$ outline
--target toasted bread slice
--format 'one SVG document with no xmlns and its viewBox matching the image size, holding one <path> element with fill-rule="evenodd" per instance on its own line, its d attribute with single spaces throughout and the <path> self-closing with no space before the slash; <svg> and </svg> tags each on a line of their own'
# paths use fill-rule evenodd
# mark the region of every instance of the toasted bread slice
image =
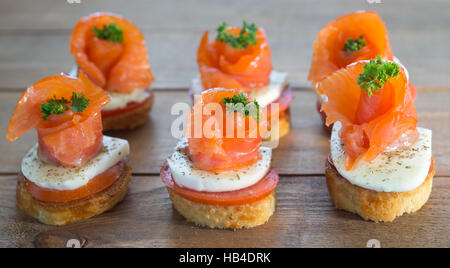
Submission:
<svg viewBox="0 0 450 268">
<path fill-rule="evenodd" d="M 327 161 L 325 174 L 327 182 L 328 189 L 335 206 L 339 209 L 341 209 L 358 214 L 364 219 L 376 222 L 392 222 L 397 217 L 407 213 L 412 213 L 418 211 L 427 201 L 430 195 L 432 188 L 432 183 L 435 171 L 433 167 L 424 182 L 416 189 L 406 192 L 379 192 L 367 189 L 351 184 L 348 180 L 341 176 L 333 165 Z"/>
<path fill-rule="evenodd" d="M 274 141 L 278 139 L 278 140 L 290 133 L 290 109 L 289 109 L 284 112 L 281 115 L 279 119 L 278 124 L 271 127 L 265 135 L 263 139 L 263 142 L 270 142 Z M 277 139 L 275 131 L 278 126 L 279 131 L 278 133 L 278 137 Z"/>
<path fill-rule="evenodd" d="M 176 210 L 189 221 L 201 226 L 205 226 L 210 228 L 227 229 L 232 229 L 251 228 L 266 223 L 275 211 L 276 205 L 276 188 L 272 191 L 273 192 L 263 199 L 249 204 L 233 206 L 220 206 L 198 203 L 185 199 L 173 191 L 168 189 L 170 197 Z"/>
<path fill-rule="evenodd" d="M 17 192 L 16 194 L 18 207 L 25 213 L 30 216 L 45 224 L 52 225 L 62 225 L 83 220 L 102 213 L 112 208 L 121 201 L 123 200 L 128 190 L 128 185 L 131 179 L 131 167 L 125 164 L 123 172 L 119 178 L 115 183 L 105 190 L 82 199 L 63 203 L 44 202 L 34 199 L 27 190 L 23 177 L 18 179 Z"/>
<path fill-rule="evenodd" d="M 144 102 L 146 103 L 137 108 L 130 111 L 102 118 L 103 126 L 103 130 L 107 131 L 110 130 L 128 130 L 133 129 L 145 124 L 149 118 L 149 113 L 153 105 L 154 101 L 154 94 L 151 90 L 151 95 L 149 99 Z"/>
</svg>

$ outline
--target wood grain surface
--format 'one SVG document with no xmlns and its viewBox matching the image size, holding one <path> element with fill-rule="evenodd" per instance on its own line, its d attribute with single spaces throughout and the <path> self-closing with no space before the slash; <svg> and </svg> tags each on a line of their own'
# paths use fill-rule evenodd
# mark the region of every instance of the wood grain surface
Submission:
<svg viewBox="0 0 450 268">
<path fill-rule="evenodd" d="M 45 76 L 69 71 L 74 62 L 69 52 L 69 40 L 72 27 L 80 17 L 96 11 L 117 12 L 132 20 L 143 31 L 149 46 L 149 56 L 156 79 L 154 85 L 156 101 L 151 114 L 151 119 L 145 126 L 130 132 L 110 132 L 106 134 L 129 140 L 132 152 L 129 160 L 133 170 L 133 178 L 129 194 L 123 202 L 111 211 L 83 222 L 61 227 L 45 226 L 26 216 L 16 208 L 15 196 L 16 178 L 22 157 L 36 141 L 35 132 L 31 131 L 12 144 L 0 138 L 0 247 L 64 247 L 69 239 L 76 239 L 85 247 L 365 247 L 368 240 L 377 238 L 383 247 L 450 247 L 450 75 L 450 51 L 448 47 L 450 35 L 450 2 L 446 0 L 409 0 L 383 1 L 379 4 L 371 4 L 366 0 L 280 0 L 276 1 L 264 0 L 196 0 L 188 1 L 166 0 L 135 0 L 131 6 L 127 0 L 81 0 L 81 4 L 70 4 L 66 1 L 36 0 L 2 0 L 0 6 L 0 124 L 4 138 L 10 115 L 21 93 L 27 86 Z M 238 26 L 244 18 L 264 27 L 268 34 L 275 69 L 288 72 L 296 97 L 291 107 L 292 121 L 292 132 L 281 141 L 273 156 L 273 164 L 281 175 L 277 193 L 278 200 L 277 211 L 267 224 L 250 230 L 231 231 L 200 228 L 188 223 L 173 209 L 166 190 L 159 178 L 159 169 L 163 161 L 171 154 L 176 141 L 171 135 L 171 124 L 178 116 L 170 114 L 172 106 L 179 102 L 191 104 L 186 90 L 192 78 L 197 75 L 196 50 L 202 33 L 206 30 L 212 31 L 222 20 Z M 306 80 L 316 34 L 325 24 L 339 16 L 362 9 L 378 11 L 386 23 L 395 55 L 408 67 L 412 81 L 419 87 L 416 105 L 419 116 L 419 126 L 433 129 L 433 152 L 436 162 L 436 176 L 430 200 L 419 212 L 398 218 L 394 223 L 378 224 L 361 220 L 358 216 L 334 209 L 327 191 L 324 176 L 324 162 L 329 152 L 329 140 L 315 107 L 316 96 Z"/>
<path fill-rule="evenodd" d="M 3 0 L 0 4 L 0 46 L 3 50 L 0 54 L 0 87 L 13 88 L 23 88 L 42 77 L 68 70 L 72 63 L 72 57 L 69 53 L 69 40 L 72 27 L 81 17 L 96 11 L 109 11 L 119 13 L 132 20 L 144 32 L 149 48 L 150 61 L 156 78 L 155 88 L 186 88 L 192 78 L 197 74 L 196 57 L 196 50 L 202 34 L 205 30 L 213 31 L 221 21 L 227 21 L 234 25 L 240 25 L 243 18 L 256 23 L 267 30 L 274 68 L 289 72 L 293 86 L 308 86 L 307 77 L 312 51 L 312 46 L 318 32 L 325 24 L 342 15 L 359 10 L 374 10 L 380 13 L 389 31 L 391 43 L 395 54 L 408 67 L 413 81 L 419 86 L 436 87 L 450 87 L 450 66 L 448 62 L 450 51 L 448 47 L 450 32 L 449 2 L 445 0 L 406 0 L 384 1 L 380 4 L 369 4 L 369 0 L 276 0 L 230 0 L 226 1 L 214 0 L 191 0 L 187 1 L 169 0 L 134 0 L 132 6 L 125 0 L 81 0 L 81 4 L 69 4 L 64 0 L 59 1 L 45 0 Z"/>
<path fill-rule="evenodd" d="M 267 224 L 252 229 L 235 231 L 225 230 L 213 230 L 195 226 L 189 223 L 173 209 L 168 194 L 159 177 L 153 176 L 138 176 L 133 178 L 130 191 L 125 200 L 111 211 L 88 220 L 58 228 L 42 225 L 24 215 L 15 208 L 15 176 L 2 176 L 0 180 L 0 209 L 2 216 L 0 223 L 0 247 L 65 247 L 69 239 L 77 239 L 87 247 L 247 247 L 255 248 L 272 247 L 365 247 L 368 240 L 373 239 L 379 240 L 382 247 L 450 247 L 448 236 L 450 229 L 450 217 L 449 196 L 450 178 L 435 178 L 432 195 L 428 203 L 417 213 L 400 217 L 393 223 L 376 223 L 363 221 L 356 215 L 334 209 L 327 191 L 324 176 L 295 176 L 281 177 L 277 192 L 277 210 Z"/>
</svg>

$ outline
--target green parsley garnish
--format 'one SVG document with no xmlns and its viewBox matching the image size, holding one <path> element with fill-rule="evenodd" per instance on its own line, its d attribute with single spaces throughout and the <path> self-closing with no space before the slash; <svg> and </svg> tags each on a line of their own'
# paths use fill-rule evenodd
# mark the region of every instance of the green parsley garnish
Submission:
<svg viewBox="0 0 450 268">
<path fill-rule="evenodd" d="M 259 103 L 255 100 L 252 104 L 250 101 L 243 93 L 237 93 L 239 94 L 232 96 L 234 97 L 227 97 L 222 99 L 223 104 L 227 107 L 227 112 L 238 112 L 244 115 L 244 117 L 251 116 L 258 122 L 259 122 L 260 117 L 259 113 L 260 109 Z"/>
<path fill-rule="evenodd" d="M 352 38 L 347 39 L 347 40 L 344 46 L 343 50 L 347 52 L 350 51 L 357 51 L 366 46 L 366 43 L 362 35 L 358 38 L 356 39 L 350 39 Z"/>
<path fill-rule="evenodd" d="M 63 98 L 59 99 L 58 100 L 54 94 L 53 98 L 49 99 L 44 103 L 41 106 L 41 113 L 44 114 L 43 119 L 47 120 L 50 115 L 55 114 L 62 114 L 66 111 L 68 110 L 67 103 L 68 105 L 69 101 L 63 97 Z"/>
<path fill-rule="evenodd" d="M 107 40 L 113 42 L 123 43 L 124 42 L 123 37 L 123 31 L 113 22 L 112 22 L 108 25 L 103 25 L 103 29 L 100 29 L 96 27 L 94 27 L 93 32 L 97 37 L 103 40 Z"/>
<path fill-rule="evenodd" d="M 72 92 L 71 102 L 63 97 L 59 99 L 56 98 L 56 95 L 52 96 L 54 97 L 41 104 L 41 109 L 40 113 L 43 114 L 42 119 L 47 120 L 49 116 L 55 114 L 57 115 L 62 114 L 70 109 L 74 112 L 81 112 L 85 110 L 89 104 L 89 99 L 85 98 L 84 93 L 80 93 Z M 71 105 L 67 104 L 71 103 Z"/>
<path fill-rule="evenodd" d="M 85 97 L 84 93 L 79 93 L 73 92 L 71 98 L 72 104 L 68 106 L 74 111 L 72 112 L 81 112 L 85 110 L 89 104 L 89 102 L 90 100 L 86 98 Z"/>
<path fill-rule="evenodd" d="M 370 62 L 365 64 L 363 68 L 363 71 L 357 79 L 357 83 L 361 89 L 366 91 L 369 97 L 373 95 L 373 90 L 377 91 L 384 86 L 385 83 L 391 78 L 397 77 L 400 72 L 400 68 L 397 64 L 393 62 L 383 61 L 379 55 L 375 59 L 371 59 Z"/>
<path fill-rule="evenodd" d="M 246 49 L 250 45 L 255 45 L 257 42 L 257 37 L 256 33 L 258 29 L 255 24 L 250 24 L 244 20 L 242 30 L 238 36 L 233 35 L 227 31 L 228 24 L 224 22 L 218 26 L 217 30 L 218 34 L 215 41 L 223 42 L 229 45 L 238 50 L 241 49 Z"/>
</svg>

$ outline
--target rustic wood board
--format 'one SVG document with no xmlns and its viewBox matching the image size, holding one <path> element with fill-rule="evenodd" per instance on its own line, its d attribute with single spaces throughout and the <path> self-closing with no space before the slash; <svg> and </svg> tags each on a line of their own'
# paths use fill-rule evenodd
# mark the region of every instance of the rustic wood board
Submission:
<svg viewBox="0 0 450 268">
<path fill-rule="evenodd" d="M 275 150 L 273 164 L 282 175 L 319 175 L 324 173 L 324 162 L 329 152 L 329 143 L 328 134 L 324 129 L 320 118 L 316 111 L 315 105 L 316 95 L 312 90 L 295 90 L 296 97 L 291 107 L 292 129 L 291 133 L 280 141 L 279 147 Z M 170 114 L 172 105 L 178 102 L 184 102 L 190 104 L 190 99 L 186 91 L 156 91 L 156 102 L 151 113 L 151 119 L 149 123 L 134 131 L 124 131 L 110 132 L 106 134 L 119 137 L 129 140 L 132 152 L 130 160 L 134 173 L 152 175 L 159 173 L 160 166 L 164 161 L 171 154 L 176 143 L 176 139 L 171 136 L 171 124 L 178 116 Z M 450 140 L 450 110 L 447 103 L 450 98 L 450 90 L 424 90 L 419 90 L 417 101 L 417 107 L 419 115 L 419 125 L 433 130 L 433 154 L 436 160 L 437 175 L 450 176 L 450 143 L 446 141 Z M 36 141 L 35 131 L 31 131 L 12 144 L 2 137 L 0 141 L 0 161 L 2 165 L 0 173 L 15 173 L 19 169 L 21 160 L 25 153 Z M 0 92 L 0 110 L 5 112 L 0 114 L 0 125 L 4 126 L 4 132 L 15 104 L 20 95 L 15 92 Z"/>
<path fill-rule="evenodd" d="M 173 209 L 167 191 L 157 176 L 142 176 L 134 177 L 131 183 L 130 192 L 124 201 L 111 211 L 85 221 L 61 227 L 56 227 L 41 225 L 18 210 L 15 205 L 15 176 L 1 176 L 0 181 L 0 247 L 64 247 L 69 239 L 78 239 L 87 247 L 224 247 L 228 248 L 239 247 L 261 248 L 266 247 L 365 247 L 368 240 L 373 239 L 379 240 L 382 247 L 449 247 L 450 217 L 450 178 L 435 178 L 433 191 L 430 200 L 419 212 L 401 217 L 392 223 L 376 223 L 363 221 L 357 216 L 350 213 L 334 209 L 327 191 L 324 177 L 297 176 L 281 177 L 277 192 L 277 211 L 267 224 L 252 229 L 235 231 L 225 230 L 212 230 L 195 226 L 187 221 Z"/>
<path fill-rule="evenodd" d="M 36 141 L 34 133 L 28 133 L 12 145 L 0 137 L 0 247 L 25 247 L 64 246 L 68 239 L 80 239 L 88 247 L 348 247 L 364 247 L 369 239 L 378 239 L 383 247 L 450 247 L 450 208 L 449 204 L 450 174 L 450 109 L 448 105 L 450 98 L 450 73 L 448 41 L 450 34 L 450 2 L 446 0 L 400 0 L 371 4 L 367 1 L 341 0 L 300 1 L 290 0 L 228 1 L 193 0 L 188 2 L 175 0 L 135 0 L 132 5 L 123 0 L 81 0 L 81 4 L 70 4 L 66 1 L 39 0 L 5 0 L 0 3 L 0 96 L 0 121 L 4 136 L 9 117 L 20 94 L 27 86 L 45 76 L 69 70 L 73 63 L 69 50 L 69 40 L 72 27 L 80 17 L 101 10 L 120 13 L 135 22 L 143 31 L 149 45 L 149 55 L 155 77 L 156 101 L 149 124 L 132 132 L 112 132 L 107 134 L 129 139 L 132 150 L 130 160 L 134 173 L 130 192 L 125 201 L 111 211 L 83 222 L 62 227 L 54 227 L 42 225 L 24 215 L 16 208 L 15 199 L 16 176 L 23 155 Z M 234 25 L 242 23 L 243 13 L 246 19 L 264 27 L 268 34 L 275 69 L 289 72 L 291 84 L 296 88 L 296 99 L 292 105 L 292 131 L 281 142 L 274 154 L 273 164 L 282 175 L 278 189 L 278 203 L 277 212 L 266 225 L 254 229 L 237 231 L 210 230 L 190 225 L 173 209 L 167 193 L 158 176 L 160 165 L 171 153 L 176 141 L 170 134 L 171 123 L 177 117 L 170 114 L 170 107 L 177 102 L 189 102 L 187 91 L 191 78 L 197 75 L 196 50 L 203 30 L 213 30 L 221 21 L 227 21 Z M 420 87 L 416 104 L 419 115 L 419 125 L 433 130 L 433 151 L 437 169 L 432 196 L 426 206 L 417 213 L 399 218 L 394 223 L 378 224 L 363 221 L 357 216 L 334 209 L 327 192 L 323 174 L 323 166 L 329 150 L 328 137 L 315 110 L 315 95 L 306 79 L 312 52 L 312 45 L 321 27 L 338 16 L 362 9 L 379 11 L 388 28 L 394 52 L 408 68 L 413 82 Z"/>
<path fill-rule="evenodd" d="M 73 25 L 83 16 L 95 11 L 103 10 L 121 13 L 135 22 L 144 32 L 149 45 L 149 54 L 156 80 L 154 88 L 185 88 L 197 73 L 196 52 L 199 41 L 204 30 L 213 30 L 221 21 L 227 21 L 233 24 L 240 24 L 243 17 L 264 27 L 267 31 L 272 52 L 273 64 L 276 69 L 289 72 L 293 86 L 308 86 L 307 77 L 312 51 L 312 45 L 318 32 L 324 25 L 337 17 L 354 11 L 366 9 L 378 11 L 388 27 L 391 41 L 395 54 L 409 69 L 413 82 L 421 86 L 443 87 L 450 85 L 450 73 L 448 42 L 450 20 L 448 14 L 450 3 L 444 0 L 406 0 L 384 1 L 380 4 L 370 4 L 366 1 L 344 0 L 299 1 L 293 0 L 245 2 L 237 0 L 223 2 L 204 0 L 187 1 L 167 0 L 148 1 L 144 0 L 133 1 L 133 5 L 127 5 L 127 1 L 113 1 L 109 0 L 93 1 L 81 0 L 81 4 L 69 4 L 65 1 L 40 0 L 38 4 L 31 0 L 5 0 L 0 2 L 0 46 L 3 50 L 0 54 L 0 87 L 13 88 L 23 88 L 42 77 L 68 70 L 73 61 L 69 51 L 69 39 Z"/>
</svg>

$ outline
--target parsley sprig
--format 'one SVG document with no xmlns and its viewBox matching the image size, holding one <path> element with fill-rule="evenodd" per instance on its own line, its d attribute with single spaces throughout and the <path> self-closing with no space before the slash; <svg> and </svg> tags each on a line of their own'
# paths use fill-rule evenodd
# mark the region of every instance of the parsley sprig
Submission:
<svg viewBox="0 0 450 268">
<path fill-rule="evenodd" d="M 67 104 L 71 103 L 66 99 L 64 97 L 58 100 L 54 94 L 53 98 L 49 99 L 44 103 L 41 106 L 41 113 L 45 116 L 41 117 L 45 120 L 47 120 L 50 115 L 55 114 L 62 114 L 69 109 L 67 105 Z"/>
<path fill-rule="evenodd" d="M 112 22 L 108 25 L 103 25 L 103 26 L 102 30 L 96 27 L 93 28 L 93 33 L 99 38 L 103 40 L 107 40 L 108 41 L 122 43 L 124 42 L 123 37 L 123 31 L 113 22 Z"/>
<path fill-rule="evenodd" d="M 71 108 L 73 111 L 74 112 L 81 112 L 85 110 L 89 104 L 90 99 L 85 98 L 84 93 L 79 93 L 73 92 L 71 98 L 72 104 L 67 107 Z"/>
<path fill-rule="evenodd" d="M 352 38 L 347 39 L 343 49 L 345 52 L 354 51 L 352 52 L 357 51 L 366 46 L 366 43 L 362 35 L 359 38 L 355 39 L 350 39 Z"/>
<path fill-rule="evenodd" d="M 237 50 L 242 49 L 246 49 L 250 45 L 255 45 L 257 42 L 257 35 L 256 33 L 258 29 L 254 23 L 250 24 L 244 20 L 243 22 L 243 26 L 239 35 L 235 36 L 227 31 L 228 25 L 226 22 L 221 23 L 217 29 L 218 34 L 215 41 L 223 42 L 230 45 Z"/>
<path fill-rule="evenodd" d="M 248 98 L 242 93 L 237 93 L 239 94 L 232 96 L 234 97 L 227 97 L 222 99 L 222 103 L 226 106 L 227 110 L 227 112 L 234 113 L 232 112 L 237 112 L 241 113 L 244 117 L 251 116 L 258 122 L 259 122 L 260 117 L 259 113 L 260 109 L 260 107 L 259 103 L 255 100 L 254 102 L 250 102 L 249 98 Z"/>
<path fill-rule="evenodd" d="M 84 93 L 80 93 L 72 92 L 71 102 L 63 97 L 59 99 L 55 95 L 51 98 L 41 104 L 41 109 L 40 113 L 43 114 L 42 119 L 47 120 L 49 116 L 53 115 L 53 114 L 57 115 L 62 114 L 70 109 L 74 112 L 82 112 L 86 109 L 89 104 L 89 99 L 85 98 Z"/>
<path fill-rule="evenodd" d="M 373 91 L 377 91 L 384 86 L 385 83 L 391 78 L 397 77 L 400 72 L 400 67 L 396 63 L 387 61 L 383 61 L 379 55 L 375 59 L 371 59 L 370 62 L 365 64 L 363 68 L 363 71 L 357 79 L 357 83 L 361 89 L 366 91 L 369 97 L 373 96 Z"/>
</svg>

